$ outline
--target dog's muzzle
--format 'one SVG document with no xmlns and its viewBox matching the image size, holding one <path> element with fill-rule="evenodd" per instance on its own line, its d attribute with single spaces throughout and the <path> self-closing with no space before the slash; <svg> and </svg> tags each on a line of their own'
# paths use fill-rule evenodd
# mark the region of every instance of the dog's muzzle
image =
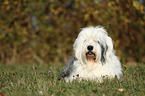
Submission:
<svg viewBox="0 0 145 96">
<path fill-rule="evenodd" d="M 86 53 L 86 56 L 87 60 L 92 61 L 96 60 L 96 56 L 95 53 L 94 53 L 91 51 L 90 51 Z"/>
</svg>

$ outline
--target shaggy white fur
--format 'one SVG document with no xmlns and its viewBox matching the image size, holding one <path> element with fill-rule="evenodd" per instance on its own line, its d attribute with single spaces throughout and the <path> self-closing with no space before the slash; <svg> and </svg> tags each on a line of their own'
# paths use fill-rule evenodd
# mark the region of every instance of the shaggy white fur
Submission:
<svg viewBox="0 0 145 96">
<path fill-rule="evenodd" d="M 107 77 L 111 79 L 115 77 L 116 75 L 119 80 L 123 75 L 122 72 L 121 64 L 117 57 L 115 56 L 113 48 L 113 44 L 112 40 L 108 35 L 106 31 L 103 27 L 99 26 L 95 27 L 90 27 L 82 28 L 82 30 L 79 34 L 77 39 L 75 41 L 74 46 L 73 44 L 74 54 L 65 67 L 63 72 L 61 72 L 58 78 L 59 80 L 62 78 L 64 78 L 67 82 L 78 78 L 79 80 L 83 79 L 90 80 L 103 81 L 103 79 Z"/>
</svg>

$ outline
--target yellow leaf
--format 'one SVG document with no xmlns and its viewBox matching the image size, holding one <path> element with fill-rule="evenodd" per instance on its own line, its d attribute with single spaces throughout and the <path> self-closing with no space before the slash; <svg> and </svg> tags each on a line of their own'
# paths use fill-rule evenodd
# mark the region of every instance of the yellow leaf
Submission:
<svg viewBox="0 0 145 96">
<path fill-rule="evenodd" d="M 134 1 L 133 4 L 133 6 L 137 9 L 139 9 L 141 5 L 138 1 Z"/>
<path fill-rule="evenodd" d="M 96 11 L 95 10 L 93 14 L 96 15 L 100 12 L 97 10 Z"/>
<path fill-rule="evenodd" d="M 17 5 L 18 5 L 18 1 L 15 1 L 14 4 Z"/>
<path fill-rule="evenodd" d="M 84 19 L 86 22 L 89 18 L 89 14 L 85 14 Z"/>
<path fill-rule="evenodd" d="M 7 5 L 6 10 L 9 10 L 10 8 L 10 6 L 8 6 Z"/>
<path fill-rule="evenodd" d="M 127 76 L 125 75 L 122 77 L 127 78 Z"/>
<path fill-rule="evenodd" d="M 0 37 L 0 39 L 5 38 L 5 34 L 1 34 Z"/>
<path fill-rule="evenodd" d="M 5 1 L 4 4 L 7 4 L 5 5 L 9 4 L 9 1 Z"/>
<path fill-rule="evenodd" d="M 117 89 L 121 92 L 123 92 L 125 90 L 122 88 Z"/>
<path fill-rule="evenodd" d="M 111 7 L 112 5 L 111 1 L 110 3 L 109 1 L 108 6 Z"/>
</svg>

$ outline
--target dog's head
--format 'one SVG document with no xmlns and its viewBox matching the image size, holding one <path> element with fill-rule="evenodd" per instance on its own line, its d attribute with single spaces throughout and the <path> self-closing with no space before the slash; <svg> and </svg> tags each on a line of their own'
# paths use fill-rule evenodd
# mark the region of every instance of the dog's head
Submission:
<svg viewBox="0 0 145 96">
<path fill-rule="evenodd" d="M 106 62 L 108 54 L 113 52 L 113 48 L 112 39 L 108 36 L 106 30 L 102 27 L 98 26 L 96 27 L 92 27 L 82 28 L 82 30 L 79 34 L 77 39 L 76 40 L 73 46 L 74 47 L 75 55 L 77 59 L 84 63 L 87 63 L 92 62 L 90 63 L 101 62 L 103 65 Z"/>
</svg>

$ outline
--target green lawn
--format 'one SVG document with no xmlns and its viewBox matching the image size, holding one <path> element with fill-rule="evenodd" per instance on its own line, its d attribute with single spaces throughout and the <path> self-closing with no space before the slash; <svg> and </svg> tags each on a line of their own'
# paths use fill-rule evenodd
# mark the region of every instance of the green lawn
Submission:
<svg viewBox="0 0 145 96">
<path fill-rule="evenodd" d="M 63 66 L 61 65 L 54 65 L 52 66 L 44 64 L 36 64 L 32 65 L 0 65 L 0 92 L 5 96 L 51 96 L 49 95 L 56 96 L 61 96 L 59 95 L 68 96 L 97 96 L 113 96 L 128 96 L 132 95 L 141 96 L 145 95 L 145 64 L 138 64 L 138 66 L 128 66 L 123 68 L 124 70 L 124 78 L 123 78 L 119 80 L 115 79 L 111 81 L 107 80 L 106 79 L 103 83 L 99 83 L 90 81 L 85 81 L 77 82 L 79 81 L 74 81 L 70 83 L 66 83 L 65 81 L 57 81 L 57 77 L 59 73 L 63 68 Z"/>
</svg>

